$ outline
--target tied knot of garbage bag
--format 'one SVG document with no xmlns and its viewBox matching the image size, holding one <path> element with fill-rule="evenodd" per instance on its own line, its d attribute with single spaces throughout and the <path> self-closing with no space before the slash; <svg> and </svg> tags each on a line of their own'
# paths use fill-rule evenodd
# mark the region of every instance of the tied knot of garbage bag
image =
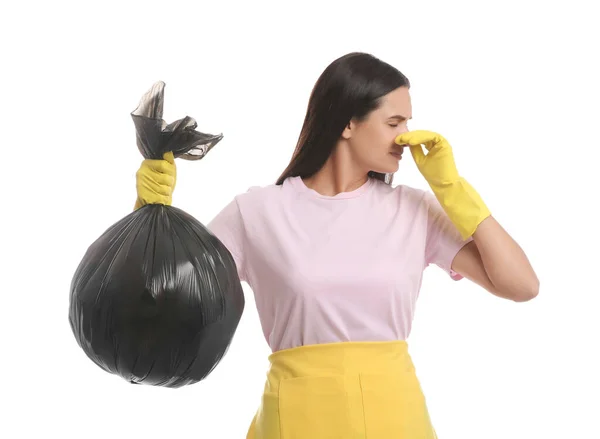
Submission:
<svg viewBox="0 0 600 439">
<path fill-rule="evenodd" d="M 162 159 L 167 152 L 172 152 L 174 157 L 189 160 L 200 160 L 223 138 L 223 134 L 213 135 L 196 131 L 197 123 L 192 117 L 186 116 L 169 124 L 163 120 L 164 95 L 165 82 L 159 81 L 143 96 L 137 108 L 131 113 L 136 131 L 136 139 L 138 148 L 144 159 Z"/>
</svg>

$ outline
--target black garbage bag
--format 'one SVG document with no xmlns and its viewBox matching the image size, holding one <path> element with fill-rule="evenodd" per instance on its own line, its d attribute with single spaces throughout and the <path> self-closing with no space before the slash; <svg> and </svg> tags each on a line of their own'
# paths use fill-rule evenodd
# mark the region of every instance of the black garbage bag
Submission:
<svg viewBox="0 0 600 439">
<path fill-rule="evenodd" d="M 132 383 L 176 388 L 195 383 L 207 377 L 222 359 L 228 349 L 241 317 L 245 305 L 243 291 L 233 258 L 224 245 L 204 226 L 194 218 L 176 207 L 154 204 L 141 207 L 111 226 L 88 249 L 73 276 L 70 293 L 69 321 L 78 344 L 92 361 L 109 373 L 115 374 Z M 137 145 L 144 158 L 158 159 L 171 150 L 174 156 L 189 160 L 200 160 L 223 136 L 198 133 L 194 119 L 187 117 L 167 125 L 162 119 L 165 83 L 158 82 L 143 96 L 139 106 L 132 114 L 137 134 Z"/>
</svg>

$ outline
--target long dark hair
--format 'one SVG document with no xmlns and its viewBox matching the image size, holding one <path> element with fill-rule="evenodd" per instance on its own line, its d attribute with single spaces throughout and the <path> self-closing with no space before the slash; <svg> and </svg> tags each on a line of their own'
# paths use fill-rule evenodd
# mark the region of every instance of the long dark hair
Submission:
<svg viewBox="0 0 600 439">
<path fill-rule="evenodd" d="M 332 62 L 323 72 L 317 81 L 311 93 L 305 118 L 293 156 L 289 164 L 275 184 L 280 185 L 286 178 L 298 176 L 307 178 L 319 171 L 328 159 L 346 127 L 352 119 L 363 121 L 370 112 L 378 108 L 383 96 L 400 87 L 411 87 L 407 77 L 394 67 L 367 53 L 354 52 L 345 55 Z M 371 171 L 368 175 L 391 185 L 393 175 Z"/>
</svg>

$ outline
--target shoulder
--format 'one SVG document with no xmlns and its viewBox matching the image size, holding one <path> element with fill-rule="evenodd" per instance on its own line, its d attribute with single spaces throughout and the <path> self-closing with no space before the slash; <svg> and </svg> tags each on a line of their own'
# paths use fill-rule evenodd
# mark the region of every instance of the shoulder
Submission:
<svg viewBox="0 0 600 439">
<path fill-rule="evenodd" d="M 425 190 L 407 185 L 403 184 L 399 184 L 394 187 L 379 180 L 375 180 L 375 188 L 377 193 L 383 197 L 387 198 L 392 202 L 397 203 L 405 207 L 410 206 L 416 208 L 422 206 L 426 207 L 431 200 L 432 194 Z"/>
<path fill-rule="evenodd" d="M 258 203 L 262 203 L 280 195 L 282 190 L 282 185 L 268 184 L 270 185 L 258 186 L 253 186 L 249 187 L 246 191 L 239 194 L 235 196 L 236 201 L 241 205 L 245 205 Z"/>
<path fill-rule="evenodd" d="M 231 233 L 235 230 L 242 230 L 251 226 L 259 221 L 264 212 L 270 210 L 268 200 L 275 198 L 277 193 L 280 190 L 275 184 L 266 186 L 251 186 L 244 192 L 239 193 L 232 198 L 219 212 L 208 225 L 208 228 L 220 236 L 223 236 Z"/>
<path fill-rule="evenodd" d="M 234 198 L 234 202 L 242 218 L 246 221 L 250 221 L 252 218 L 257 219 L 264 216 L 268 212 L 272 211 L 273 207 L 279 205 L 282 198 L 283 189 L 281 185 L 269 184 L 270 185 L 258 186 L 260 185 L 251 186 L 244 192 L 237 194 Z"/>
</svg>

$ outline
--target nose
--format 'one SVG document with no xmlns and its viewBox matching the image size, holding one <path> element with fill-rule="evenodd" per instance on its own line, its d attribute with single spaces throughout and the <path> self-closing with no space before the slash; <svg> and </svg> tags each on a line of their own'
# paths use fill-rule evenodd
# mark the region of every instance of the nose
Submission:
<svg viewBox="0 0 600 439">
<path fill-rule="evenodd" d="M 401 135 L 410 131 L 407 127 L 403 127 L 399 129 L 398 130 L 394 139 Z M 408 144 L 398 145 L 396 143 L 396 147 L 401 148 L 399 152 L 403 152 L 405 147 L 406 147 L 410 146 Z M 394 142 L 395 144 L 395 139 Z"/>
</svg>

